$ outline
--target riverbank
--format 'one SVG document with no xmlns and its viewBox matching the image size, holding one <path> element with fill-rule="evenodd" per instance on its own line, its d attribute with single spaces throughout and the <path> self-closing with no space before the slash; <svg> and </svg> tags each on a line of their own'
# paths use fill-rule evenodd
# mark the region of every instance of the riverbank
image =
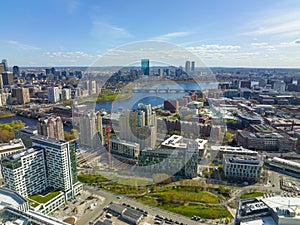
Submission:
<svg viewBox="0 0 300 225">
<path fill-rule="evenodd" d="M 129 93 L 119 93 L 111 94 L 105 95 L 107 94 L 101 94 L 97 97 L 89 98 L 85 98 L 81 100 L 84 102 L 95 102 L 99 103 L 104 102 L 109 102 L 119 100 L 127 100 L 131 98 L 133 94 L 132 92 L 127 92 Z"/>
</svg>

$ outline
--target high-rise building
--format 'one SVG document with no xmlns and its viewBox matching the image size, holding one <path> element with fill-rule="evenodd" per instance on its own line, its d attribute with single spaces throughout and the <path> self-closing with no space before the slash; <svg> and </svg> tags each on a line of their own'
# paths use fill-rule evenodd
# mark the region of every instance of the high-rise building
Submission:
<svg viewBox="0 0 300 225">
<path fill-rule="evenodd" d="M 102 121 L 102 117 L 100 111 L 96 112 L 89 111 L 85 111 L 78 114 L 79 132 L 79 143 L 84 146 L 93 147 L 99 146 L 104 143 L 102 142 L 104 141 L 103 136 Z"/>
<path fill-rule="evenodd" d="M 11 72 L 5 72 L 3 73 L 2 74 L 2 79 L 3 85 L 13 85 L 13 73 Z"/>
<path fill-rule="evenodd" d="M 141 62 L 141 68 L 144 74 L 145 75 L 149 75 L 150 73 L 150 66 L 149 59 L 142 59 Z"/>
<path fill-rule="evenodd" d="M 20 74 L 20 70 L 18 66 L 13 66 L 13 76 L 18 77 Z"/>
<path fill-rule="evenodd" d="M 82 191 L 82 185 L 77 181 L 76 155 L 75 144 L 46 137 L 40 136 L 34 136 L 32 139 L 33 147 L 23 151 L 6 157 L 1 160 L 2 172 L 6 187 L 17 192 L 24 197 L 26 197 L 41 193 L 46 190 L 58 190 L 64 192 L 66 201 L 71 199 Z"/>
<path fill-rule="evenodd" d="M 30 127 L 26 127 L 14 131 L 15 137 L 16 138 L 20 138 L 24 144 L 26 148 L 30 148 L 32 145 L 32 141 L 31 137 L 38 134 L 38 132 L 36 128 Z"/>
<path fill-rule="evenodd" d="M 6 59 L 3 59 L 2 62 L 2 64 L 4 64 L 5 71 L 8 71 L 8 64 Z"/>
<path fill-rule="evenodd" d="M 96 81 L 94 80 L 90 80 L 88 90 L 89 90 L 89 94 L 92 95 L 96 93 Z"/>
<path fill-rule="evenodd" d="M 161 78 L 164 74 L 164 69 L 163 68 L 159 68 L 158 73 L 158 74 Z"/>
<path fill-rule="evenodd" d="M 192 61 L 191 64 L 191 71 L 194 72 L 195 70 L 195 61 Z"/>
<path fill-rule="evenodd" d="M 15 97 L 16 98 L 16 102 L 19 104 L 25 104 L 30 102 L 30 99 L 29 88 L 13 88 L 12 93 L 16 94 L 12 97 Z"/>
<path fill-rule="evenodd" d="M 60 140 L 64 140 L 64 136 L 63 123 L 61 117 L 46 117 L 38 119 L 38 123 L 37 126 L 38 134 L 41 135 Z"/>
<path fill-rule="evenodd" d="M 59 101 L 60 100 L 59 89 L 58 87 L 49 87 L 47 88 L 48 94 L 48 102 L 54 103 Z"/>
<path fill-rule="evenodd" d="M 143 149 L 147 147 L 151 147 L 151 148 L 155 147 L 156 142 L 157 128 L 157 123 L 156 116 L 154 112 L 153 113 L 150 105 L 139 104 L 138 109 L 134 111 L 126 110 L 122 116 L 121 114 L 119 121 L 120 129 L 120 133 L 119 135 L 121 139 L 131 142 L 137 143 L 140 145 L 140 149 Z"/>
<path fill-rule="evenodd" d="M 67 88 L 63 88 L 65 89 L 62 89 L 62 99 L 67 100 L 71 99 L 71 89 Z"/>
<path fill-rule="evenodd" d="M 2 168 L 2 172 L 4 180 L 6 187 L 19 193 L 21 196 L 26 197 L 39 193 L 45 190 L 47 186 L 47 178 L 45 162 L 45 154 L 43 148 L 31 148 L 3 159 L 1 162 Z"/>
<path fill-rule="evenodd" d="M 78 182 L 77 178 L 76 155 L 75 143 L 71 142 L 63 141 L 51 138 L 40 136 L 33 136 L 32 139 L 33 147 L 40 147 L 44 149 L 45 154 L 45 158 L 47 181 L 47 186 L 55 190 L 59 190 L 64 192 L 67 200 L 69 200 L 78 194 L 82 191 L 82 185 Z"/>
<path fill-rule="evenodd" d="M 185 71 L 186 73 L 190 73 L 191 69 L 191 65 L 190 61 L 186 61 L 185 64 Z"/>
<path fill-rule="evenodd" d="M 1 74 L 7 71 L 5 69 L 5 64 L 4 63 L 0 63 L 0 72 Z"/>
</svg>

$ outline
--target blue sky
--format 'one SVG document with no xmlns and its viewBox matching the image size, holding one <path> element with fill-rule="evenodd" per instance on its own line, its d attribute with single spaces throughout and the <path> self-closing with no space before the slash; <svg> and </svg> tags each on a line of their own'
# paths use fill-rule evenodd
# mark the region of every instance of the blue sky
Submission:
<svg viewBox="0 0 300 225">
<path fill-rule="evenodd" d="M 128 0 L 56 0 L 42 1 L 38 0 L 20 1 L 1 1 L 1 15 L 0 57 L 8 60 L 9 65 L 30 66 L 88 66 L 108 51 L 122 45 L 139 41 L 154 40 L 169 42 L 178 45 L 199 56 L 204 63 L 209 66 L 271 67 L 300 67 L 300 6 L 299 1 L 255 0 L 249 1 L 223 0 L 152 0 L 148 1 Z"/>
</svg>

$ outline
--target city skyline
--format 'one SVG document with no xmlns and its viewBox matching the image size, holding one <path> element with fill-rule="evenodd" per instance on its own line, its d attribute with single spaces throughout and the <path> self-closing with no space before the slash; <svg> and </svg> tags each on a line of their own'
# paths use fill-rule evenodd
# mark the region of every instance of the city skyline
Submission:
<svg viewBox="0 0 300 225">
<path fill-rule="evenodd" d="M 179 46 L 197 55 L 206 66 L 243 67 L 286 67 L 297 68 L 299 59 L 298 53 L 300 49 L 300 8 L 295 1 L 254 1 L 240 2 L 231 1 L 221 2 L 217 1 L 209 2 L 189 1 L 161 2 L 155 1 L 145 2 L 141 5 L 136 1 L 125 2 L 117 1 L 111 1 L 107 2 L 71 0 L 59 1 L 55 0 L 46 2 L 33 1 L 29 2 L 18 2 L 18 8 L 11 2 L 3 2 L 4 11 L 0 17 L 4 21 L 2 29 L 7 31 L 0 41 L 1 58 L 7 58 L 10 68 L 14 65 L 25 66 L 90 66 L 102 56 L 109 51 L 125 44 L 150 40 L 168 42 Z M 108 66 L 114 66 L 112 61 Z"/>
</svg>

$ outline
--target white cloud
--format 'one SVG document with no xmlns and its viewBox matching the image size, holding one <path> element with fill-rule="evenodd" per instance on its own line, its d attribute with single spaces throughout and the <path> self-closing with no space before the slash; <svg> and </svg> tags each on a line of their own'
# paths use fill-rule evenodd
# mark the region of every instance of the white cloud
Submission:
<svg viewBox="0 0 300 225">
<path fill-rule="evenodd" d="M 273 51 L 277 49 L 273 46 L 265 42 L 254 42 L 256 43 L 251 43 L 251 45 L 253 48 L 260 49 L 264 49 L 269 51 Z"/>
<path fill-rule="evenodd" d="M 154 39 L 152 40 L 166 41 L 176 38 L 178 38 L 188 36 L 192 34 L 192 32 L 173 32 L 165 34 L 152 38 Z"/>
<path fill-rule="evenodd" d="M 81 58 L 94 58 L 94 56 L 92 56 L 86 53 L 79 51 L 76 51 L 72 52 L 46 52 L 43 54 L 52 58 L 62 58 L 73 59 L 78 58 L 76 59 Z"/>
<path fill-rule="evenodd" d="M 10 41 L 6 41 L 6 44 L 7 42 L 10 46 L 19 50 L 27 51 L 34 50 L 40 50 L 40 48 L 38 47 L 26 44 L 13 40 L 8 40 Z"/>
<path fill-rule="evenodd" d="M 264 42 L 254 42 L 256 43 L 251 43 L 251 45 L 256 47 L 259 46 L 257 47 L 264 46 L 268 46 L 268 43 Z"/>
<path fill-rule="evenodd" d="M 239 51 L 241 47 L 237 45 L 224 45 L 212 44 L 210 45 L 203 45 L 191 47 L 189 47 L 185 48 L 195 54 L 216 53 L 224 53 L 233 52 L 237 52 Z"/>
<path fill-rule="evenodd" d="M 125 38 L 132 38 L 133 36 L 131 33 L 124 28 L 113 25 L 112 25 L 109 23 L 101 21 L 97 19 L 95 19 L 92 23 L 92 27 L 91 34 L 92 36 L 100 39 L 107 42 L 107 41 L 110 42 Z"/>
<path fill-rule="evenodd" d="M 274 9 L 260 12 L 255 18 L 247 24 L 245 26 L 248 31 L 241 34 L 251 36 L 263 36 L 274 35 L 283 38 L 283 37 L 290 38 L 295 37 L 300 35 L 300 10 L 287 9 L 283 8 Z"/>
</svg>

